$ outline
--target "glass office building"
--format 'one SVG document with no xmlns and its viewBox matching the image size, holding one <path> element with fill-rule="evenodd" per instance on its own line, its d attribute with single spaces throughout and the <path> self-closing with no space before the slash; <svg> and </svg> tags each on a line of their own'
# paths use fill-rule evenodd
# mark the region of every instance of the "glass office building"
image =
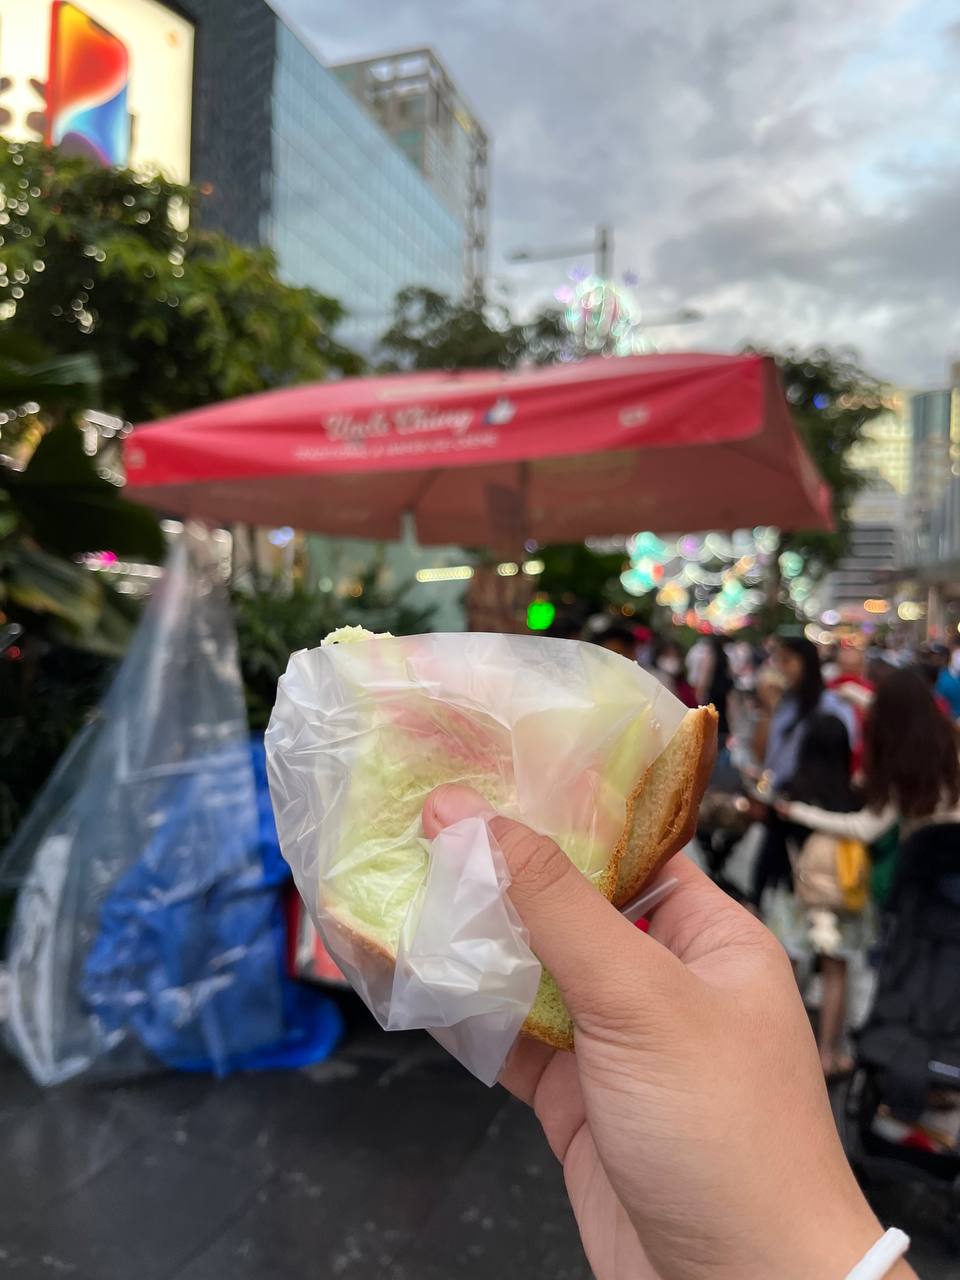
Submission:
<svg viewBox="0 0 960 1280">
<path fill-rule="evenodd" d="M 463 291 L 464 228 L 396 144 L 286 26 L 279 25 L 273 87 L 271 186 L 268 211 L 261 222 L 261 238 L 275 247 L 285 273 L 295 281 L 311 285 L 342 301 L 351 315 L 341 334 L 343 340 L 367 349 L 387 326 L 393 297 L 405 285 L 426 284 L 455 297 Z"/>
<path fill-rule="evenodd" d="M 408 285 L 425 285 L 456 297 L 464 291 L 465 227 L 363 105 L 354 99 L 305 42 L 279 18 L 265 0 L 184 0 L 175 7 L 193 20 L 197 31 L 192 162 L 193 180 L 203 190 L 202 221 L 246 243 L 273 246 L 285 279 L 312 287 L 341 301 L 351 314 L 336 336 L 343 342 L 367 353 L 388 325 L 396 290 Z"/>
</svg>

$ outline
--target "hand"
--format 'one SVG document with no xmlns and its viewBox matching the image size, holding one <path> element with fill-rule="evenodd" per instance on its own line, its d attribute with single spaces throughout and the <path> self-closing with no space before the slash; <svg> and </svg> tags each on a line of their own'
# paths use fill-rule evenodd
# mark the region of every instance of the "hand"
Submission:
<svg viewBox="0 0 960 1280">
<path fill-rule="evenodd" d="M 773 802 L 773 807 L 776 813 L 784 820 L 790 820 L 791 814 L 791 802 L 784 799 L 778 799 Z"/>
<path fill-rule="evenodd" d="M 753 797 L 748 797 L 748 808 L 747 812 L 751 822 L 766 822 L 769 815 L 769 807 Z"/>
<path fill-rule="evenodd" d="M 487 818 L 511 870 L 510 896 L 530 932 L 531 946 L 557 980 L 575 1023 L 576 1055 L 559 1053 L 529 1039 L 518 1042 L 502 1078 L 507 1088 L 534 1108 L 554 1153 L 563 1164 L 566 1184 L 588 1258 L 598 1280 L 804 1280 L 843 1277 L 883 1233 L 849 1170 L 836 1133 L 812 1034 L 785 952 L 764 928 L 680 855 L 665 871 L 681 883 L 652 913 L 649 937 L 635 928 L 589 884 L 552 841 L 507 818 Z M 428 838 L 464 817 L 491 813 L 483 798 L 464 786 L 446 786 L 432 793 L 424 808 L 424 828 Z M 902 1263 L 890 1280 L 914 1275 Z"/>
</svg>

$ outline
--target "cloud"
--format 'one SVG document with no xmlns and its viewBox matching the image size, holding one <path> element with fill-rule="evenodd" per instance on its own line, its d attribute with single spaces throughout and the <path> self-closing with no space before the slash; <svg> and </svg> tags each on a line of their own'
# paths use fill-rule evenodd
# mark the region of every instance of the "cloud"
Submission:
<svg viewBox="0 0 960 1280">
<path fill-rule="evenodd" d="M 663 341 L 731 349 L 747 338 L 779 345 L 825 341 L 854 345 L 876 374 L 911 386 L 941 383 L 950 357 L 960 352 L 956 299 L 960 293 L 960 261 L 952 228 L 960 198 L 955 142 L 960 126 L 960 91 L 954 70 L 959 31 L 942 0 L 728 0 L 721 6 L 686 0 L 637 5 L 597 0 L 587 8 L 570 0 L 445 0 L 324 0 L 277 0 L 330 61 L 427 43 L 437 51 L 493 139 L 491 278 L 522 311 L 548 298 L 570 264 L 511 266 L 504 259 L 512 247 L 589 244 L 598 221 L 615 227 L 617 267 L 640 275 L 639 293 L 648 313 L 694 304 L 708 317 L 695 329 L 664 331 Z"/>
</svg>

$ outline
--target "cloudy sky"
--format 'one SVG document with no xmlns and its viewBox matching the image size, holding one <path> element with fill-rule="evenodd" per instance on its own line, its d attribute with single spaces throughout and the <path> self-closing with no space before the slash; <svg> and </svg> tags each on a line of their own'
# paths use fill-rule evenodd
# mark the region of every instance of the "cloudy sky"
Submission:
<svg viewBox="0 0 960 1280">
<path fill-rule="evenodd" d="M 514 266 L 505 261 L 511 248 L 589 242 L 597 221 L 615 227 L 617 273 L 636 273 L 638 298 L 648 316 L 694 305 L 706 315 L 699 325 L 661 331 L 661 344 L 729 350 L 744 342 L 852 344 L 875 374 L 910 387 L 943 384 L 950 359 L 960 359 L 960 10 L 953 0 L 591 0 L 275 0 L 276 5 L 329 61 L 428 43 L 438 53 L 493 141 L 491 284 L 519 310 L 550 297 L 572 264 Z"/>
</svg>

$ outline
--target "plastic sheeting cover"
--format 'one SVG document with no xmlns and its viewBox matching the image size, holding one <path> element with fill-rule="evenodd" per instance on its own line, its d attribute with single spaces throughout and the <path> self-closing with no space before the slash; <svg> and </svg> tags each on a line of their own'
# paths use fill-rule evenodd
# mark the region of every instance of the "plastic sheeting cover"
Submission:
<svg viewBox="0 0 960 1280">
<path fill-rule="evenodd" d="M 237 1057 L 280 1037 L 284 1028 L 281 977 L 275 953 L 246 894 L 263 879 L 254 781 L 232 621 L 214 550 L 203 528 L 187 526 L 102 707 L 102 714 L 65 756 L 4 860 L 7 871 L 25 871 L 9 944 L 10 996 L 8 1039 L 37 1082 L 54 1084 L 82 1074 L 133 1075 L 163 1062 L 204 1057 L 222 1071 Z M 253 971 L 260 975 L 253 994 L 248 982 Z"/>
</svg>

